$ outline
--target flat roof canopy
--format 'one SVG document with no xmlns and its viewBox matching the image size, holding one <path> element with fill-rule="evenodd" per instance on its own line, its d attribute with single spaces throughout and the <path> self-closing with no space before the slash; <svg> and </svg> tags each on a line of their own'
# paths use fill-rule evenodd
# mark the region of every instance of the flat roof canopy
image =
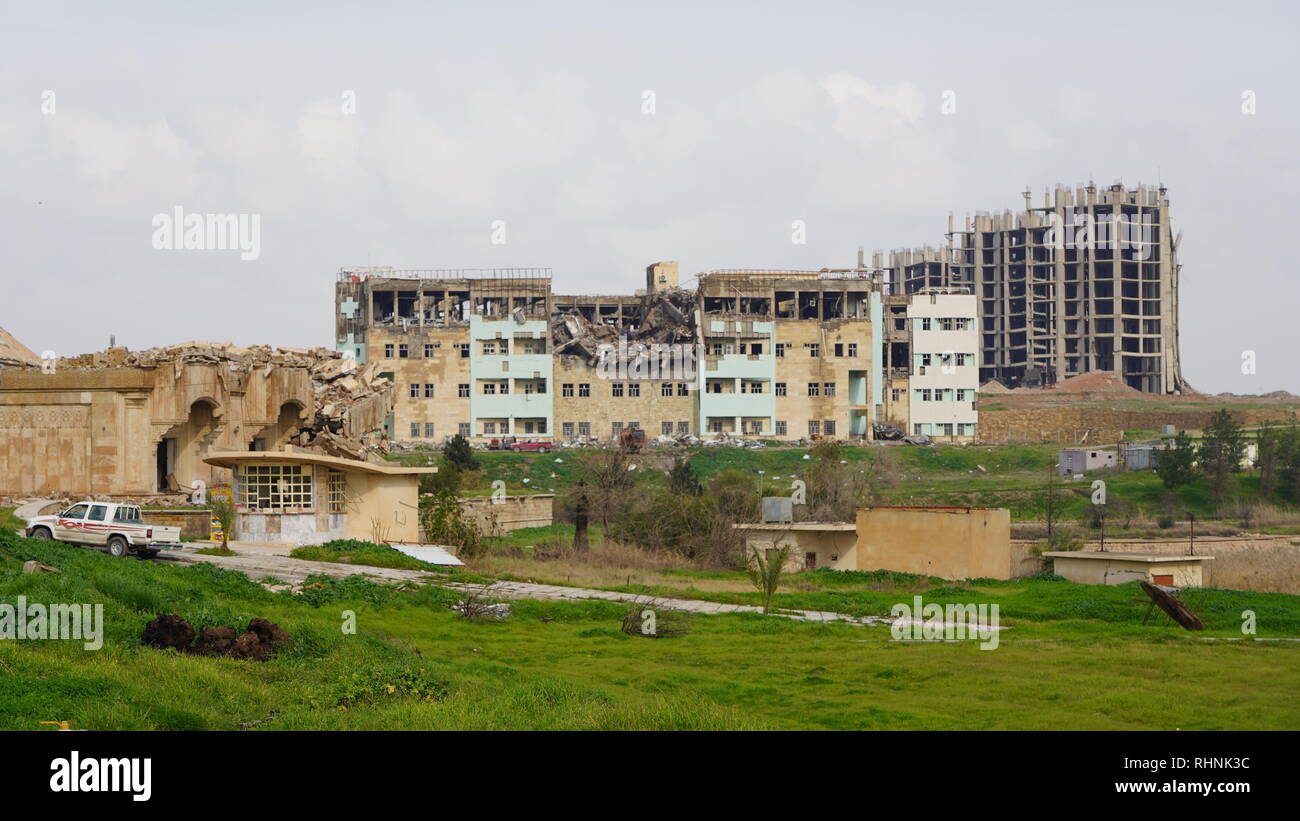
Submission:
<svg viewBox="0 0 1300 821">
<path fill-rule="evenodd" d="M 203 461 L 214 466 L 232 468 L 244 464 L 270 463 L 285 464 L 310 464 L 326 466 L 346 471 L 352 471 L 382 475 L 413 475 L 438 473 L 438 467 L 419 467 L 393 466 L 299 451 L 231 451 L 210 453 Z"/>
</svg>

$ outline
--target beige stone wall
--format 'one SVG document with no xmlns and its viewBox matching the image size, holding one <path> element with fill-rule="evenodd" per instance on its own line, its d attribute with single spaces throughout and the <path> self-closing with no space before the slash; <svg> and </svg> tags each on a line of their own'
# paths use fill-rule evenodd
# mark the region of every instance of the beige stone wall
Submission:
<svg viewBox="0 0 1300 821">
<path fill-rule="evenodd" d="M 261 438 L 268 449 L 279 446 L 314 407 L 314 393 L 307 368 L 271 367 L 240 374 L 223 363 L 89 369 L 64 368 L 50 375 L 33 370 L 7 370 L 0 374 L 0 495 L 145 496 L 159 492 L 156 450 L 165 438 L 176 441 L 171 472 L 183 489 L 198 479 L 211 484 L 228 476 L 223 470 L 203 464 L 202 456 L 212 450 L 248 450 L 250 441 Z"/>
<path fill-rule="evenodd" d="M 401 442 L 435 444 L 459 432 L 459 424 L 471 422 L 470 398 L 459 396 L 458 385 L 471 385 L 469 358 L 461 356 L 457 345 L 471 342 L 468 325 L 453 325 L 446 327 L 412 327 L 408 332 L 392 327 L 374 327 L 369 330 L 366 351 L 367 361 L 376 365 L 381 373 L 391 373 L 396 387 L 392 437 Z M 434 398 L 424 398 L 425 384 L 435 384 Z M 421 385 L 419 398 L 410 398 L 410 384 Z M 425 438 L 426 423 L 434 424 L 434 439 Z M 408 357 L 404 359 L 398 356 L 401 344 L 408 345 Z M 424 357 L 425 344 L 435 345 L 432 357 Z M 412 423 L 420 425 L 420 437 L 411 437 Z M 393 358 L 384 357 L 386 344 L 393 345 Z"/>
<path fill-rule="evenodd" d="M 838 570 L 856 570 L 856 534 L 852 531 L 770 530 L 745 530 L 746 550 L 750 553 L 789 546 L 791 551 L 785 567 L 787 573 L 825 567 Z"/>
<path fill-rule="evenodd" d="M 677 381 L 673 381 L 673 397 L 663 397 L 660 390 L 664 380 L 639 381 L 639 397 L 629 397 L 629 380 L 602 379 L 597 369 L 578 357 L 554 356 L 553 389 L 554 436 L 561 440 L 565 439 L 565 422 L 573 424 L 574 436 L 578 434 L 580 422 L 589 422 L 592 436 L 604 441 L 612 436 L 612 422 L 638 422 L 648 438 L 660 435 L 662 421 L 672 422 L 674 435 L 680 422 L 690 422 L 691 433 L 696 433 L 696 398 L 693 384 L 687 396 L 678 396 Z M 590 397 L 579 397 L 578 384 L 590 384 Z M 624 396 L 613 396 L 614 382 L 622 382 Z M 574 384 L 574 397 L 564 397 L 564 384 Z"/>
<path fill-rule="evenodd" d="M 856 407 L 868 413 L 867 431 L 874 420 L 874 411 L 871 407 L 870 377 L 873 367 L 873 348 L 870 320 L 863 319 L 822 322 L 794 320 L 775 320 L 775 344 L 785 345 L 785 355 L 775 359 L 775 382 L 787 384 L 787 396 L 776 396 L 776 420 L 787 422 L 787 439 L 798 439 L 809 435 L 809 421 L 818 420 L 824 431 L 825 420 L 834 420 L 836 427 L 834 438 L 848 438 L 850 404 L 849 371 L 864 371 L 867 377 L 866 404 Z M 808 397 L 808 385 L 816 381 L 820 386 L 833 381 L 837 387 L 835 397 L 826 397 L 821 389 L 817 397 Z M 810 356 L 809 344 L 819 344 L 820 357 Z M 847 357 L 849 343 L 857 344 L 857 357 Z M 844 356 L 834 357 L 836 343 L 843 344 Z"/>
<path fill-rule="evenodd" d="M 870 507 L 859 508 L 857 516 L 857 570 L 881 569 L 953 579 L 982 578 L 1009 579 L 1014 575 L 1010 537 L 1009 511 L 1005 509 L 949 508 Z"/>
<path fill-rule="evenodd" d="M 522 528 L 550 526 L 553 522 L 553 510 L 554 496 L 550 494 L 532 494 L 523 496 L 508 496 L 496 504 L 491 497 L 468 497 L 461 500 L 462 508 L 478 526 L 481 533 L 489 536 L 506 534 Z"/>
</svg>

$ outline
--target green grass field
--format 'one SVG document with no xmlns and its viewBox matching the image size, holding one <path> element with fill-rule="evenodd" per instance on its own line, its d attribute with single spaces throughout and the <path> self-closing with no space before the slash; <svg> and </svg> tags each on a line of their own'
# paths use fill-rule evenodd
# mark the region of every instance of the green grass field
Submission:
<svg viewBox="0 0 1300 821">
<path fill-rule="evenodd" d="M 0 535 L 0 601 L 104 603 L 106 632 L 103 649 L 86 651 L 79 642 L 0 640 L 0 729 L 39 729 L 38 721 L 66 720 L 85 729 L 234 729 L 254 722 L 261 729 L 1173 729 L 1300 729 L 1300 643 L 1208 640 L 1181 630 L 1160 614 L 1143 627 L 1141 593 L 1133 586 L 1098 588 L 1045 579 L 959 584 L 892 574 L 802 574 L 802 589 L 778 595 L 777 605 L 880 613 L 918 593 L 935 602 L 999 603 L 1006 631 L 997 650 L 981 651 L 976 642 L 899 643 L 883 628 L 813 624 L 750 614 L 696 617 L 690 634 L 679 638 L 630 637 L 617 630 L 626 609 L 612 602 L 516 602 L 504 621 L 466 622 L 448 609 L 457 594 L 437 587 L 399 593 L 356 578 L 310 585 L 303 594 L 273 593 L 237 574 L 207 565 L 182 566 L 117 559 L 100 552 Z M 177 613 L 197 624 L 240 626 L 254 615 L 278 622 L 294 637 L 292 649 L 265 663 L 195 657 L 144 647 L 137 641 L 144 624 L 159 612 Z M 1300 635 L 1300 597 L 1201 590 L 1192 604 L 1211 626 L 1207 636 L 1238 637 L 1242 610 L 1255 610 L 1261 636 Z M 30 557 L 60 568 L 62 573 L 22 574 L 21 563 Z M 349 609 L 356 614 L 356 635 L 340 630 Z M 682 571 L 680 592 L 689 592 L 698 573 Z M 711 594 L 748 602 L 750 593 Z"/>
</svg>

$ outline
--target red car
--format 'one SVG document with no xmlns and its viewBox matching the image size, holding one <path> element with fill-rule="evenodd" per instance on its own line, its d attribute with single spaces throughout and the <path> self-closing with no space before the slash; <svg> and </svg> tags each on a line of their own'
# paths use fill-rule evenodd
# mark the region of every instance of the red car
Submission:
<svg viewBox="0 0 1300 821">
<path fill-rule="evenodd" d="M 512 442 L 508 447 L 511 451 L 518 452 L 529 452 L 548 453 L 552 451 L 553 447 L 552 442 L 534 439 Z"/>
</svg>

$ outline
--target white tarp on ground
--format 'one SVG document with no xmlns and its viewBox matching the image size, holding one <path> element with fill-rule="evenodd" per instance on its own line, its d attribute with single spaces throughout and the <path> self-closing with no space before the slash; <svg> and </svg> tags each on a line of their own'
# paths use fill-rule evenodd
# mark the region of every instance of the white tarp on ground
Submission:
<svg viewBox="0 0 1300 821">
<path fill-rule="evenodd" d="M 444 547 L 436 545 L 389 542 L 390 546 L 406 555 L 431 564 L 446 566 L 464 566 L 464 563 L 457 558 Z"/>
</svg>

